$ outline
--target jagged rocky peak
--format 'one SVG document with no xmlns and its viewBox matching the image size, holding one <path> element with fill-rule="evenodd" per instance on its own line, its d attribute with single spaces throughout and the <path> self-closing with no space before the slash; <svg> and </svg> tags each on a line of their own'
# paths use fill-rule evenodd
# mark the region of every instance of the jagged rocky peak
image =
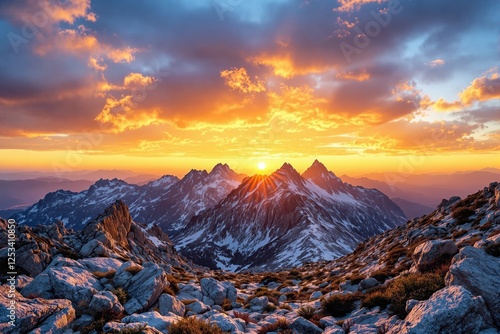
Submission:
<svg viewBox="0 0 500 334">
<path fill-rule="evenodd" d="M 229 166 L 230 165 L 226 164 L 218 163 L 218 164 L 214 166 L 214 167 L 209 174 L 222 174 L 229 173 L 233 172 Z"/>
<path fill-rule="evenodd" d="M 300 182 L 301 178 L 300 174 L 296 171 L 292 165 L 286 162 L 281 166 L 281 167 L 272 174 L 269 176 L 273 179 L 277 179 L 285 182 L 288 181 L 293 181 Z"/>
<path fill-rule="evenodd" d="M 132 223 L 132 219 L 127 205 L 121 200 L 118 200 L 105 210 L 103 214 L 99 215 L 95 220 L 98 225 L 102 225 L 103 229 L 119 244 L 124 247 L 128 247 L 127 235 L 130 231 Z M 84 233 L 89 228 L 93 228 L 93 224 L 91 223 L 84 229 Z"/>
<path fill-rule="evenodd" d="M 316 159 L 313 163 L 301 176 L 307 179 L 312 179 L 327 178 L 330 174 L 335 177 L 335 174 L 327 169 L 324 165 Z"/>
</svg>

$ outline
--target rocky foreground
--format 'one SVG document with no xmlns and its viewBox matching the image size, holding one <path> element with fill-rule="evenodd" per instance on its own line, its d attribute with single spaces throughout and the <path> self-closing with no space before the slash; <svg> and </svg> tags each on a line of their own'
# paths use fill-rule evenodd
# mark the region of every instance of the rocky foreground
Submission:
<svg viewBox="0 0 500 334">
<path fill-rule="evenodd" d="M 228 272 L 212 271 L 195 265 L 178 255 L 168 237 L 157 228 L 148 229 L 132 221 L 126 205 L 118 201 L 81 231 L 66 230 L 62 224 L 33 227 L 17 226 L 16 254 L 18 273 L 15 289 L 11 289 L 7 274 L 3 275 L 0 290 L 0 332 L 5 333 L 310 333 L 498 333 L 500 319 L 500 184 L 493 183 L 463 200 L 457 197 L 446 200 L 432 213 L 371 238 L 360 244 L 353 253 L 334 261 L 313 263 L 281 272 L 236 274 Z M 1 220 L 0 242 L 7 246 L 6 221 Z M 15 327 L 8 324 L 13 299 L 15 303 Z M 0 250 L 0 259 L 5 269 L 8 256 L 7 247 Z"/>
</svg>

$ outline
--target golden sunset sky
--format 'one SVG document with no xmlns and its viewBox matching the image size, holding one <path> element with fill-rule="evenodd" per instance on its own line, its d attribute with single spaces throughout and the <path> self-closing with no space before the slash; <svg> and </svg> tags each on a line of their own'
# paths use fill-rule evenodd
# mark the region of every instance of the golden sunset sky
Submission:
<svg viewBox="0 0 500 334">
<path fill-rule="evenodd" d="M 65 171 L 89 169 L 124 169 L 147 173 L 183 175 L 192 168 L 209 169 L 219 162 L 227 163 L 236 171 L 251 174 L 258 173 L 258 163 L 264 163 L 270 172 L 288 161 L 301 172 L 317 158 L 337 174 L 361 175 L 369 172 L 395 171 L 415 173 L 448 172 L 500 166 L 500 2 L 493 0 L 476 1 L 456 0 L 387 1 L 383 0 L 294 0 L 98 1 L 82 0 L 52 1 L 21 0 L 0 3 L 0 145 L 0 171 Z"/>
</svg>

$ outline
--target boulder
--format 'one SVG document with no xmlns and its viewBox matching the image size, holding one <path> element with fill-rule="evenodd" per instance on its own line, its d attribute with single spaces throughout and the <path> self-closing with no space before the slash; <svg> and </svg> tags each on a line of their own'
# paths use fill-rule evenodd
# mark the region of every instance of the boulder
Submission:
<svg viewBox="0 0 500 334">
<path fill-rule="evenodd" d="M 123 323 L 141 323 L 147 325 L 156 329 L 164 333 L 170 325 L 180 320 L 182 318 L 176 315 L 172 314 L 164 316 L 155 311 L 151 312 L 147 312 L 140 314 L 133 314 L 125 317 L 120 321 Z"/>
<path fill-rule="evenodd" d="M 249 305 L 250 305 L 250 309 L 255 312 L 262 312 L 268 305 L 269 301 L 267 296 L 260 296 L 262 297 L 257 297 L 250 300 Z"/>
<path fill-rule="evenodd" d="M 128 331 L 133 332 L 137 332 L 140 328 L 142 334 L 161 334 L 165 333 L 160 331 L 155 328 L 148 326 L 143 323 L 139 322 L 134 323 L 108 322 L 103 328 L 103 333 L 122 333 Z"/>
<path fill-rule="evenodd" d="M 200 301 L 196 301 L 187 305 L 186 304 L 186 309 L 194 314 L 202 314 L 208 311 L 210 311 L 210 307 L 204 304 L 204 303 Z"/>
<path fill-rule="evenodd" d="M 241 334 L 245 333 L 245 323 L 242 319 L 236 318 L 232 318 L 227 315 L 223 313 L 217 313 L 210 315 L 207 319 L 210 323 L 214 323 L 224 332 L 229 332 L 232 334 Z"/>
<path fill-rule="evenodd" d="M 112 293 L 113 292 L 107 291 L 102 291 L 97 293 L 93 296 L 91 301 L 89 305 L 89 309 L 94 313 L 106 313 L 119 314 L 125 310 L 118 300 L 117 296 Z"/>
<path fill-rule="evenodd" d="M 297 317 L 289 326 L 289 328 L 293 330 L 295 332 L 303 334 L 318 334 L 323 332 L 323 330 L 311 322 L 302 317 Z"/>
<path fill-rule="evenodd" d="M 90 273 L 99 272 L 104 273 L 110 271 L 117 271 L 121 267 L 123 263 L 117 259 L 101 257 L 95 258 L 89 258 L 81 259 L 77 261 L 85 266 Z"/>
<path fill-rule="evenodd" d="M 173 296 L 163 293 L 159 298 L 159 313 L 162 315 L 167 315 L 168 313 L 172 313 L 177 315 L 179 316 L 183 316 L 185 312 L 185 305 L 179 300 Z"/>
<path fill-rule="evenodd" d="M 337 321 L 333 316 L 325 316 L 327 317 L 322 317 L 319 321 L 321 326 L 325 328 L 331 326 L 335 326 Z"/>
<path fill-rule="evenodd" d="M 118 287 L 123 287 L 131 281 L 129 280 L 133 277 L 133 273 L 136 273 L 142 270 L 143 268 L 141 265 L 137 264 L 132 261 L 128 261 L 124 263 L 117 269 L 117 270 L 114 277 L 114 284 Z"/>
<path fill-rule="evenodd" d="M 236 290 L 230 282 L 226 282 L 222 283 L 210 277 L 211 278 L 202 278 L 200 281 L 201 290 L 203 295 L 213 300 L 213 303 L 217 305 L 222 305 L 225 298 L 229 299 L 232 303 L 236 301 Z M 211 302 L 203 300 L 208 304 Z"/>
<path fill-rule="evenodd" d="M 345 332 L 340 326 L 336 325 L 332 326 L 326 327 L 324 331 L 323 330 L 323 334 L 345 334 Z"/>
<path fill-rule="evenodd" d="M 20 291 L 24 296 L 32 298 L 35 297 L 40 297 L 48 299 L 61 298 L 69 299 L 76 305 L 84 309 L 89 305 L 94 294 L 103 289 L 101 284 L 91 273 L 84 269 L 77 267 L 61 267 L 54 265 L 47 268 L 43 273 L 39 275 L 23 289 Z"/>
<path fill-rule="evenodd" d="M 433 265 L 437 263 L 443 259 L 443 257 L 450 257 L 458 253 L 458 248 L 452 240 L 431 240 L 423 243 L 416 247 L 412 256 L 415 266 L 418 271 L 424 271 Z"/>
<path fill-rule="evenodd" d="M 483 299 L 479 296 L 475 297 L 467 290 L 460 286 L 451 286 L 440 290 L 433 294 L 429 300 L 418 302 L 407 316 L 404 322 L 391 328 L 389 334 L 410 334 L 429 333 L 456 334 L 477 333 L 482 329 L 488 328 L 492 320 L 486 309 Z"/>
<path fill-rule="evenodd" d="M 453 259 L 449 271 L 445 278 L 446 285 L 459 285 L 464 287 L 475 295 L 482 297 L 495 322 L 496 326 L 500 327 L 500 258 L 495 257 L 488 254 L 482 249 L 467 246 L 460 251 Z"/>
<path fill-rule="evenodd" d="M 321 291 L 315 291 L 312 293 L 311 294 L 309 298 L 310 301 L 318 299 L 322 297 L 323 295 Z"/>
<path fill-rule="evenodd" d="M 158 299 L 165 289 L 169 284 L 166 274 L 163 269 L 156 264 L 152 263 L 148 263 L 144 265 L 144 269 L 136 274 L 127 282 L 123 286 L 126 290 L 130 298 L 136 300 L 141 305 L 141 309 L 136 310 L 135 307 L 131 309 L 130 305 L 124 305 L 127 312 L 129 314 L 146 310 L 152 306 Z"/>
<path fill-rule="evenodd" d="M 176 297 L 181 300 L 187 300 L 196 299 L 201 300 L 203 299 L 203 295 L 202 291 L 200 287 L 192 283 L 188 283 L 190 284 L 179 284 L 180 291 L 177 295 Z"/>
<path fill-rule="evenodd" d="M 376 279 L 372 277 L 364 279 L 359 283 L 359 285 L 358 290 L 361 291 L 376 287 L 380 284 L 377 279 Z"/>
<path fill-rule="evenodd" d="M 14 291 L 10 291 L 8 285 L 2 285 L 0 288 L 0 318 L 2 321 L 0 324 L 0 333 L 11 334 L 26 333 L 30 331 L 33 333 L 58 333 L 69 327 L 69 326 L 75 318 L 75 311 L 70 301 L 65 299 L 59 299 L 47 300 L 39 298 L 35 299 L 29 299 L 25 298 L 19 293 Z M 10 312 L 11 300 L 15 300 L 16 327 L 12 327 L 8 324 Z M 14 299 L 9 298 L 9 293 L 15 293 Z"/>
</svg>

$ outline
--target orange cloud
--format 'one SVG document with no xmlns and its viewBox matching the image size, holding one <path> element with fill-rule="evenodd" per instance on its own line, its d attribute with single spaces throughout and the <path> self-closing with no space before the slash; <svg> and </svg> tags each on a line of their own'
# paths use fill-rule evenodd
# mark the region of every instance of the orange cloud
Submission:
<svg viewBox="0 0 500 334">
<path fill-rule="evenodd" d="M 289 55 L 279 56 L 281 55 L 276 55 L 270 56 L 266 54 L 249 59 L 249 60 L 255 64 L 267 66 L 272 68 L 274 74 L 281 77 L 286 79 L 291 78 L 298 75 L 304 75 L 309 74 L 320 73 L 324 71 L 327 67 L 309 66 L 302 66 L 304 67 L 297 66 Z"/>
<path fill-rule="evenodd" d="M 136 73 L 134 72 L 129 74 L 124 78 L 123 83 L 125 87 L 146 87 L 155 83 L 155 78 L 151 76 L 145 76 L 140 73 Z"/>
<path fill-rule="evenodd" d="M 127 95 L 119 99 L 112 97 L 107 98 L 105 105 L 99 114 L 95 119 L 97 121 L 104 124 L 109 123 L 112 127 L 112 132 L 116 133 L 120 133 L 126 130 L 133 130 L 155 124 L 159 124 L 166 123 L 160 119 L 158 111 L 154 110 L 151 111 L 137 110 L 132 95 Z M 121 108 L 121 112 L 114 112 L 112 111 L 117 108 Z"/>
<path fill-rule="evenodd" d="M 500 73 L 494 73 L 489 77 L 485 76 L 478 78 L 474 79 L 470 85 L 464 90 L 459 94 L 459 96 L 463 104 L 467 106 L 471 105 L 474 101 L 485 101 L 500 98 Z"/>
<path fill-rule="evenodd" d="M 434 102 L 432 106 L 435 110 L 440 111 L 453 111 L 462 109 L 463 107 L 462 103 L 460 101 L 448 102 L 446 101 L 442 98 L 441 98 L 437 100 L 439 101 Z"/>
<path fill-rule="evenodd" d="M 337 11 L 344 12 L 348 12 L 356 10 L 359 10 L 363 5 L 372 3 L 376 3 L 380 4 L 389 1 L 387 0 L 340 0 L 337 2 L 341 5 L 335 10 Z"/>
<path fill-rule="evenodd" d="M 67 1 L 64 1 L 64 4 L 56 4 L 52 1 L 35 1 L 49 16 L 53 22 L 65 22 L 70 24 L 74 23 L 76 19 L 80 18 L 84 18 L 89 21 L 94 22 L 96 21 L 96 15 L 90 11 L 91 1 L 89 0 L 71 0 Z"/>
<path fill-rule="evenodd" d="M 361 71 L 356 72 L 351 72 L 337 73 L 336 78 L 348 80 L 351 80 L 360 82 L 369 80 L 371 77 L 369 73 L 365 70 L 361 70 Z"/>
<path fill-rule="evenodd" d="M 225 70 L 220 72 L 221 77 L 225 79 L 225 84 L 234 90 L 238 90 L 244 93 L 259 92 L 265 91 L 265 88 L 263 82 L 258 80 L 255 76 L 255 82 L 252 81 L 245 68 L 232 68 L 231 70 Z"/>
</svg>

